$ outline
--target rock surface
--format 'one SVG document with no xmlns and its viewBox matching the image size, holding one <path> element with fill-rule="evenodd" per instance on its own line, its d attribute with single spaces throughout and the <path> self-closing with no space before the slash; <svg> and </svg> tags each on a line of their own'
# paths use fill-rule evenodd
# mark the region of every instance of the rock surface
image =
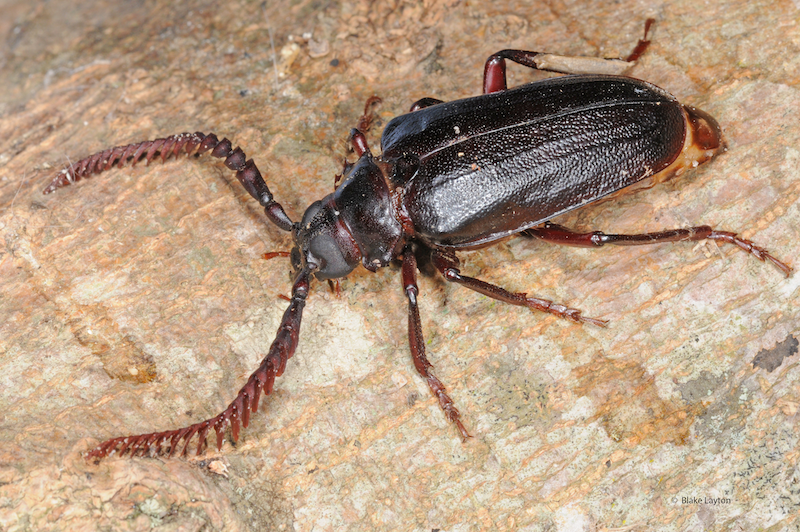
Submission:
<svg viewBox="0 0 800 532">
<path fill-rule="evenodd" d="M 414 371 L 406 341 L 406 308 L 396 267 L 373 274 L 360 270 L 344 281 L 339 299 L 318 282 L 306 308 L 299 350 L 236 446 L 188 460 L 114 458 L 92 465 L 80 455 L 104 438 L 183 426 L 218 413 L 234 396 L 273 339 L 290 285 L 289 261 L 260 259 L 261 253 L 289 248 L 287 235 L 266 224 L 260 209 L 222 165 L 204 158 L 110 172 L 43 197 L 49 176 L 64 164 L 110 146 L 186 131 L 212 131 L 232 139 L 257 161 L 274 193 L 294 217 L 331 190 L 345 152 L 345 140 L 371 94 L 383 97 L 380 120 L 368 137 L 376 153 L 381 126 L 422 96 L 452 99 L 479 93 L 484 57 L 504 47 L 615 57 L 632 49 L 648 16 L 657 18 L 652 47 L 630 74 L 651 81 L 719 119 L 729 152 L 675 181 L 558 219 L 572 228 L 632 233 L 703 224 L 739 232 L 800 267 L 800 10 L 796 3 L 690 2 L 505 2 L 443 1 L 403 2 L 277 2 L 5 0 L 0 24 L 0 518 L 2 530 L 559 530 L 797 530 L 800 505 L 797 426 L 800 385 L 798 359 L 800 274 L 790 278 L 728 246 L 669 244 L 648 248 L 587 250 L 552 246 L 519 237 L 463 257 L 463 273 L 580 308 L 588 315 L 612 320 L 606 329 L 578 325 L 500 304 L 436 278 L 421 277 L 421 310 L 430 357 L 474 437 L 463 444 Z M 545 76 L 510 67 L 512 85 Z"/>
</svg>

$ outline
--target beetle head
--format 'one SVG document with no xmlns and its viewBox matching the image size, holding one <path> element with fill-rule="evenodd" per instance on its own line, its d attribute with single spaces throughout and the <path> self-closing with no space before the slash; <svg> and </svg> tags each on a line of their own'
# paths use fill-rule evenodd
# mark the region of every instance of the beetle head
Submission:
<svg viewBox="0 0 800 532">
<path fill-rule="evenodd" d="M 343 277 L 349 274 L 361 262 L 361 254 L 350 232 L 342 221 L 330 195 L 322 200 L 312 203 L 305 212 L 301 222 L 292 230 L 296 245 L 292 252 L 291 258 L 294 269 L 307 268 L 313 271 L 318 279 L 329 279 Z"/>
<path fill-rule="evenodd" d="M 304 214 L 301 222 L 293 227 L 293 233 L 297 247 L 292 259 L 295 269 L 307 267 L 314 271 L 318 280 L 345 277 L 360 263 L 368 270 L 373 272 L 389 263 L 396 255 L 396 251 L 402 242 L 403 228 L 397 218 L 384 172 L 368 151 L 364 151 L 357 163 L 345 165 L 342 182 L 334 193 L 310 205 Z"/>
</svg>

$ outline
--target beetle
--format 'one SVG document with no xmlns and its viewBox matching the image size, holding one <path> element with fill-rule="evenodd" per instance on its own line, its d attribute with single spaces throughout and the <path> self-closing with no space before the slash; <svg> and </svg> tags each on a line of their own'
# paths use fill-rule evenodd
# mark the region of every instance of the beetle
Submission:
<svg viewBox="0 0 800 532">
<path fill-rule="evenodd" d="M 490 56 L 485 64 L 482 95 L 448 102 L 426 97 L 413 104 L 409 113 L 393 118 L 382 131 L 380 156 L 372 155 L 363 131 L 370 123 L 370 101 L 349 140 L 359 160 L 345 164 L 341 182 L 334 192 L 308 206 L 300 221 L 293 221 L 274 197 L 254 162 L 228 140 L 204 133 L 186 133 L 103 150 L 61 170 L 43 191 L 45 195 L 88 176 L 127 164 L 209 152 L 232 170 L 247 192 L 263 206 L 268 221 L 291 234 L 295 244 L 290 255 L 295 275 L 288 307 L 266 356 L 227 408 L 216 416 L 180 429 L 108 439 L 86 454 L 96 461 L 114 453 L 151 454 L 187 455 L 192 439 L 197 436 L 196 455 L 204 451 L 210 431 L 215 430 L 217 449 L 221 449 L 228 424 L 235 442 L 257 408 L 261 395 L 268 395 L 298 346 L 301 321 L 312 278 L 330 280 L 345 277 L 360 265 L 373 272 L 395 261 L 401 262 L 402 285 L 408 304 L 409 345 L 414 364 L 448 419 L 465 439 L 470 436 L 443 383 L 435 376 L 426 355 L 417 300 L 417 260 L 423 256 L 447 280 L 503 302 L 545 312 L 580 323 L 604 326 L 606 321 L 584 316 L 578 309 L 518 293 L 460 273 L 457 252 L 487 246 L 521 233 L 552 243 L 588 247 L 708 240 L 733 244 L 789 275 L 793 269 L 759 246 L 732 233 L 702 226 L 642 234 L 608 234 L 598 231 L 578 233 L 550 222 L 554 217 L 627 190 L 661 182 L 709 160 L 725 149 L 718 123 L 704 111 L 680 103 L 674 96 L 650 83 L 621 75 L 647 48 L 648 19 L 644 37 L 626 61 L 570 58 L 522 50 L 503 50 Z M 507 88 L 506 60 L 534 69 L 572 74 Z"/>
</svg>

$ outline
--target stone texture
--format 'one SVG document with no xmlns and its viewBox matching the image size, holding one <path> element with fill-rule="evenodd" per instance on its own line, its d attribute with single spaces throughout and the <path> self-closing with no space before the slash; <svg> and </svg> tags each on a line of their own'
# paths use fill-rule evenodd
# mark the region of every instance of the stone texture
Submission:
<svg viewBox="0 0 800 532">
<path fill-rule="evenodd" d="M 800 397 L 798 357 L 787 355 L 773 371 L 752 367 L 756 355 L 799 338 L 798 275 L 789 279 L 735 249 L 704 244 L 594 250 L 555 247 L 521 238 L 463 256 L 464 273 L 582 308 L 587 315 L 612 320 L 604 330 L 510 308 L 435 278 L 420 279 L 423 320 L 431 358 L 475 437 L 462 444 L 413 370 L 406 341 L 406 310 L 397 269 L 356 273 L 343 282 L 340 299 L 319 282 L 308 303 L 299 351 L 237 445 L 191 460 L 113 459 L 89 465 L 80 454 L 107 437 L 182 426 L 215 414 L 230 401 L 273 338 L 291 281 L 286 259 L 263 262 L 260 253 L 289 248 L 288 236 L 265 224 L 259 208 L 219 163 L 192 160 L 114 171 L 44 197 L 41 192 L 53 170 L 104 147 L 190 130 L 212 131 L 232 138 L 257 160 L 276 196 L 296 218 L 310 202 L 329 193 L 345 152 L 345 139 L 369 95 L 380 94 L 382 124 L 424 95 L 450 99 L 479 93 L 484 57 L 501 48 L 525 48 L 571 54 L 620 56 L 632 49 L 648 16 L 658 19 L 652 47 L 630 74 L 653 82 L 719 118 L 730 151 L 679 180 L 566 216 L 558 222 L 577 228 L 635 233 L 704 223 L 743 233 L 798 267 L 800 252 L 800 111 L 800 13 L 797 2 L 547 2 L 308 2 L 37 1 L 4 1 L 0 31 L 0 530 L 527 530 L 797 530 L 800 505 L 797 426 Z M 512 84 L 544 76 L 511 67 Z M 381 123 L 369 135 L 376 152 Z"/>
</svg>

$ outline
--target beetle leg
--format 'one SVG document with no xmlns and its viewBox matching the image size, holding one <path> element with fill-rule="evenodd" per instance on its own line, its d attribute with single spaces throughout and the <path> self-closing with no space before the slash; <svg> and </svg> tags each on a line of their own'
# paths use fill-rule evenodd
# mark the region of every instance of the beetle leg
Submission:
<svg viewBox="0 0 800 532">
<path fill-rule="evenodd" d="M 708 226 L 700 226 L 688 228 L 641 234 L 608 234 L 598 231 L 586 233 L 577 233 L 558 225 L 547 222 L 544 226 L 525 230 L 525 234 L 553 243 L 583 247 L 599 247 L 607 244 L 632 246 L 664 242 L 695 241 L 706 239 L 724 243 L 733 244 L 764 262 L 768 261 L 784 273 L 788 277 L 793 272 L 793 268 L 771 255 L 767 250 L 746 239 L 741 238 L 735 233 L 724 231 L 717 231 Z"/>
<path fill-rule="evenodd" d="M 530 297 L 525 293 L 516 293 L 508 291 L 500 287 L 475 278 L 461 275 L 458 268 L 459 262 L 454 253 L 441 250 L 432 250 L 432 260 L 434 265 L 447 281 L 458 283 L 470 289 L 499 301 L 518 306 L 522 306 L 552 314 L 558 317 L 581 323 L 589 323 L 602 327 L 606 325 L 608 321 L 583 316 L 580 310 L 564 306 L 545 299 Z"/>
<path fill-rule="evenodd" d="M 377 116 L 372 109 L 383 101 L 380 97 L 374 95 L 366 100 L 363 114 L 359 119 L 355 128 L 351 129 L 348 139 L 348 145 L 345 152 L 350 153 L 351 149 L 359 157 L 369 152 L 369 148 L 366 139 L 365 135 L 370 129 Z M 347 173 L 352 166 L 345 158 L 344 162 L 344 166 L 341 174 L 336 174 L 334 178 L 334 190 L 336 190 L 341 183 L 343 175 Z"/>
<path fill-rule="evenodd" d="M 376 115 L 373 108 L 379 105 L 382 101 L 380 97 L 373 95 L 367 99 L 364 108 L 364 113 L 359 119 L 355 128 L 365 133 L 369 131 L 376 118 Z"/>
<path fill-rule="evenodd" d="M 195 454 L 199 455 L 207 445 L 206 438 L 212 427 L 215 431 L 217 448 L 221 449 L 226 426 L 230 424 L 233 442 L 238 440 L 240 425 L 245 428 L 249 425 L 250 412 L 257 412 L 260 395 L 268 396 L 272 392 L 275 377 L 282 375 L 288 359 L 292 357 L 297 347 L 302 314 L 309 289 L 310 270 L 303 268 L 295 279 L 289 306 L 284 314 L 275 339 L 259 367 L 249 378 L 245 386 L 241 388 L 236 397 L 223 412 L 212 418 L 183 428 L 155 433 L 118 437 L 103 442 L 87 454 L 87 459 L 99 460 L 117 452 L 121 456 L 127 451 L 133 457 L 138 451 L 143 457 L 152 451 L 157 455 L 168 451 L 169 456 L 175 455 L 183 440 L 181 455 L 186 457 L 192 437 L 199 435 Z"/>
<path fill-rule="evenodd" d="M 639 40 L 636 46 L 629 56 L 625 60 L 628 62 L 636 62 L 640 56 L 641 57 L 650 45 L 649 33 L 650 29 L 655 22 L 655 18 L 648 18 L 645 23 L 643 38 Z"/>
<path fill-rule="evenodd" d="M 425 346 L 417 301 L 417 296 L 419 292 L 416 281 L 417 262 L 411 247 L 407 246 L 404 250 L 402 264 L 402 276 L 404 291 L 409 302 L 408 327 L 409 345 L 416 370 L 426 381 L 430 390 L 437 399 L 448 420 L 455 423 L 464 441 L 470 436 L 460 419 L 460 413 L 455 407 L 453 402 L 446 392 L 446 388 L 432 372 L 432 366 L 426 357 Z"/>
<path fill-rule="evenodd" d="M 521 65 L 539 70 L 569 74 L 597 74 L 620 75 L 632 67 L 636 63 L 617 59 L 612 59 L 588 57 L 571 57 L 533 51 L 516 50 L 506 49 L 491 55 L 486 61 L 484 73 L 484 94 L 506 90 L 507 86 L 506 77 L 506 59 L 513 61 Z"/>
<path fill-rule="evenodd" d="M 351 129 L 348 139 L 348 145 L 345 152 L 349 154 L 351 149 L 360 157 L 365 152 L 370 152 L 366 140 L 365 135 L 370 129 L 377 116 L 372 109 L 383 101 L 380 97 L 373 95 L 366 100 L 363 114 L 359 119 L 355 128 Z M 351 166 L 345 158 L 343 170 L 341 174 L 336 174 L 334 178 L 334 190 L 336 190 L 341 183 L 341 179 Z"/>
<path fill-rule="evenodd" d="M 365 136 L 363 132 L 356 128 L 351 129 L 349 139 L 352 145 L 354 151 L 357 156 L 360 157 L 366 153 L 371 153 Z"/>
<path fill-rule="evenodd" d="M 506 72 L 506 59 L 534 69 L 569 74 L 599 74 L 620 75 L 633 66 L 635 62 L 645 51 L 649 45 L 648 34 L 655 19 L 647 19 L 645 25 L 644 38 L 639 40 L 633 51 L 626 59 L 616 58 L 572 57 L 540 52 L 508 49 L 500 51 L 490 56 L 485 63 L 483 93 L 486 94 L 507 89 Z"/>
</svg>

